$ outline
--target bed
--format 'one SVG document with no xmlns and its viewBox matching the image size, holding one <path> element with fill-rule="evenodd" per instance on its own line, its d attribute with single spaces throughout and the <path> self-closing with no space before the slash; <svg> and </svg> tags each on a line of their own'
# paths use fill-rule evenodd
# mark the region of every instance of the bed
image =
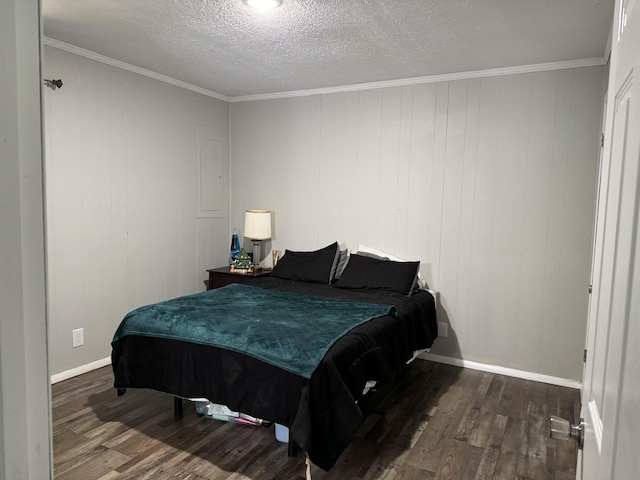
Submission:
<svg viewBox="0 0 640 480">
<path fill-rule="evenodd" d="M 289 428 L 289 438 L 309 455 L 310 461 L 328 471 L 353 438 L 364 417 L 358 403 L 367 381 L 382 379 L 403 366 L 418 351 L 430 347 L 437 336 L 434 295 L 415 287 L 416 262 L 391 262 L 352 254 L 340 277 L 336 280 L 342 258 L 337 243 L 313 252 L 286 252 L 270 276 L 256 278 L 243 285 L 233 285 L 136 309 L 125 317 L 112 341 L 112 362 L 115 379 L 114 385 L 121 394 L 129 388 L 149 388 L 186 398 L 203 398 L 258 418 L 266 419 Z M 274 318 L 259 314 L 266 303 Z M 332 328 L 336 335 L 328 340 L 319 338 Z M 212 342 L 203 329 L 213 324 Z M 258 340 L 254 340 L 262 323 L 267 325 Z M 225 309 L 230 318 L 221 321 Z"/>
</svg>

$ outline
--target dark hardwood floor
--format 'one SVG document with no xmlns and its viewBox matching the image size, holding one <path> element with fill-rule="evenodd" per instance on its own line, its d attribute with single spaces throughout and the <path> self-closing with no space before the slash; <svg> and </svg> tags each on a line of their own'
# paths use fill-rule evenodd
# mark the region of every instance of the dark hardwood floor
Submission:
<svg viewBox="0 0 640 480">
<path fill-rule="evenodd" d="M 403 370 L 392 388 L 379 390 L 371 413 L 366 419 L 358 435 L 329 473 L 312 466 L 312 479 L 386 479 L 549 479 L 566 480 L 574 478 L 577 452 L 574 442 L 557 442 L 548 438 L 547 418 L 554 414 L 576 421 L 579 413 L 579 392 L 575 390 L 483 372 L 417 360 Z M 149 390 L 130 390 L 122 397 L 117 397 L 110 366 L 52 385 L 54 461 L 56 479 L 100 480 L 117 479 L 192 480 L 251 479 L 304 480 L 305 456 L 287 458 L 287 445 L 276 441 L 273 427 L 252 427 L 220 422 L 198 416 L 192 404 L 186 405 L 183 418 L 174 418 L 172 396 Z"/>
</svg>

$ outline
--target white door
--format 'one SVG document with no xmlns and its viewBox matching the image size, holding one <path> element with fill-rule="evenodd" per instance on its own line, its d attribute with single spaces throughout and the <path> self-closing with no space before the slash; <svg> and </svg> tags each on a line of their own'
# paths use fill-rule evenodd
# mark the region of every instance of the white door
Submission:
<svg viewBox="0 0 640 480">
<path fill-rule="evenodd" d="M 640 218 L 640 13 L 635 0 L 616 0 L 613 32 L 604 149 L 598 208 L 593 275 L 593 292 L 591 296 L 587 345 L 588 354 L 583 387 L 581 416 L 585 419 L 585 441 L 580 470 L 582 480 L 627 480 L 640 479 L 640 235 L 638 229 Z"/>
</svg>

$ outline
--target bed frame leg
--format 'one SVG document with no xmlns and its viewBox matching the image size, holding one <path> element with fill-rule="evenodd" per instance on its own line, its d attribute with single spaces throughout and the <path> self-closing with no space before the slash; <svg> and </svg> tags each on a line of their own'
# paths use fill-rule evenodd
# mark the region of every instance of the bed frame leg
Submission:
<svg viewBox="0 0 640 480">
<path fill-rule="evenodd" d="M 297 456 L 298 448 L 297 444 L 290 438 L 289 437 L 288 446 L 288 457 L 295 457 Z"/>
<path fill-rule="evenodd" d="M 175 396 L 174 397 L 174 414 L 177 418 L 183 415 L 183 403 L 182 398 Z"/>
</svg>

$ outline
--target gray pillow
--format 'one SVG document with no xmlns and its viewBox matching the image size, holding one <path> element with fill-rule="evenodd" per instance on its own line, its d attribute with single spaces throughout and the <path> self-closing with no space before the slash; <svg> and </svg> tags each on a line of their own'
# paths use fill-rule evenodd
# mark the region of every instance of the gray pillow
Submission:
<svg viewBox="0 0 640 480">
<path fill-rule="evenodd" d="M 332 281 L 337 280 L 341 275 L 347 263 L 349 258 L 348 249 L 339 250 L 339 254 L 332 268 L 331 275 Z"/>
</svg>

